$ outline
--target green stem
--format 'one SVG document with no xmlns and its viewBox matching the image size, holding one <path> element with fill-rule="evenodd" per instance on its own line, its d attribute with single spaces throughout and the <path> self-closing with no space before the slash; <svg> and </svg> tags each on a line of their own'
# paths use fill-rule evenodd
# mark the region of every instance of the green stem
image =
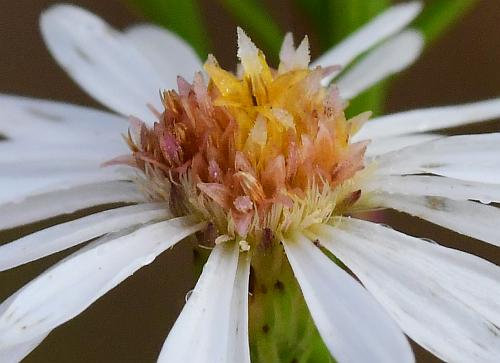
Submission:
<svg viewBox="0 0 500 363">
<path fill-rule="evenodd" d="M 252 362 L 295 363 L 329 362 L 333 361 L 314 324 L 294 276 L 281 245 L 277 245 L 264 251 L 255 251 L 252 260 L 251 287 L 251 296 L 249 302 L 249 323 L 250 345 Z"/>
<path fill-rule="evenodd" d="M 131 5 L 142 12 L 148 18 L 158 24 L 176 33 L 188 42 L 196 51 L 202 60 L 205 60 L 208 52 L 211 47 L 210 43 L 201 14 L 201 8 L 199 2 L 195 0 L 127 0 Z"/>
<path fill-rule="evenodd" d="M 283 37 L 283 34 L 279 27 L 260 0 L 218 0 L 233 16 L 244 29 L 249 32 L 250 37 L 255 37 L 254 41 L 259 44 L 259 48 L 263 49 L 272 63 L 277 61 L 279 51 Z"/>
</svg>

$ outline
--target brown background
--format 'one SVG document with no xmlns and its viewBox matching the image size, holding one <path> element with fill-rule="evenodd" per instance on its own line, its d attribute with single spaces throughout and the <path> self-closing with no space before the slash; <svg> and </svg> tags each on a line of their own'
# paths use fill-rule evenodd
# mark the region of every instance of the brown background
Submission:
<svg viewBox="0 0 500 363">
<path fill-rule="evenodd" d="M 154 362 L 169 328 L 183 305 L 185 293 L 193 286 L 193 274 L 190 266 L 191 252 L 188 247 L 179 246 L 161 256 L 151 265 L 141 270 L 74 320 L 53 332 L 25 362 Z M 424 106 L 464 102 L 498 96 L 500 88 L 500 50 L 498 26 L 500 22 L 500 0 L 479 0 L 477 7 L 422 56 L 414 66 L 399 77 L 393 85 L 387 105 L 389 112 Z M 41 11 L 57 1 L 41 0 L 0 1 L 0 92 L 60 100 L 100 107 L 73 84 L 57 66 L 44 47 L 38 31 L 37 18 Z M 449 246 L 473 252 L 500 265 L 499 251 L 478 241 L 471 240 L 424 222 L 416 222 L 394 212 L 392 219 L 395 226 L 417 236 L 433 238 Z M 233 65 L 235 60 L 235 24 L 215 1 L 205 0 L 202 5 L 212 39 L 218 39 L 214 52 L 225 66 Z M 141 20 L 140 16 L 132 12 L 119 0 L 82 0 L 72 2 L 89 9 L 104 17 L 113 25 L 120 28 Z M 60 258 L 63 254 L 0 274 L 0 301 Z M 310 30 L 290 1 L 269 1 L 268 6 L 281 23 L 282 29 L 293 30 L 300 37 Z M 0 234 L 0 241 L 12 240 L 28 231 L 24 229 Z M 500 130 L 498 122 L 466 130 L 472 132 Z M 424 351 L 417 349 L 418 362 L 432 362 L 437 361 Z M 318 53 L 313 44 L 313 55 Z M 38 228 L 43 225 L 29 227 Z"/>
</svg>

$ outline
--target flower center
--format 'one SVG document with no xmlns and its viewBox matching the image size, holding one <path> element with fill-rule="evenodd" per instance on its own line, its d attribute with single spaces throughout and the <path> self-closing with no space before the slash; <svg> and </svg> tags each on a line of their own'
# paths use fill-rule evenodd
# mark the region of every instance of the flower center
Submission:
<svg viewBox="0 0 500 363">
<path fill-rule="evenodd" d="M 164 109 L 152 128 L 133 118 L 127 141 L 132 153 L 131 163 L 143 172 L 143 186 L 151 198 L 167 200 L 175 214 L 191 214 L 213 223 L 223 237 L 244 239 L 243 248 L 257 241 L 274 240 L 274 233 L 282 233 L 292 228 L 306 228 L 311 224 L 324 222 L 356 201 L 360 194 L 353 177 L 363 166 L 366 143 L 350 143 L 350 136 L 370 114 L 366 112 L 350 120 L 346 119 L 342 102 L 335 86 L 323 87 L 320 82 L 333 68 L 308 68 L 309 59 L 307 37 L 298 48 L 283 52 L 278 70 L 269 67 L 262 52 L 240 30 L 238 55 L 241 61 L 240 76 L 221 69 L 214 57 L 210 55 L 204 67 L 209 79 L 205 81 L 202 74 L 196 74 L 192 84 L 179 77 L 177 91 L 165 91 L 162 98 Z"/>
</svg>

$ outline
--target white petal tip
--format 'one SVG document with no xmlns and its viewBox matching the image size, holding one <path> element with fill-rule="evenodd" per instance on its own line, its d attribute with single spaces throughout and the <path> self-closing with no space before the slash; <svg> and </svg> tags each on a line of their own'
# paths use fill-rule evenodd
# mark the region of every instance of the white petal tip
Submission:
<svg viewBox="0 0 500 363">
<path fill-rule="evenodd" d="M 242 28 L 238 27 L 237 28 L 237 36 L 238 48 L 238 52 L 237 54 L 240 59 L 242 59 L 249 56 L 253 56 L 257 54 L 258 53 L 258 49 L 247 34 L 246 34 Z"/>
<path fill-rule="evenodd" d="M 55 46 L 52 43 L 60 40 L 61 26 L 68 26 L 68 23 L 73 24 L 73 26 L 77 26 L 81 24 L 98 24 L 102 26 L 105 24 L 98 17 L 86 9 L 70 4 L 57 4 L 49 7 L 41 13 L 39 20 L 39 24 L 42 35 L 48 47 Z"/>
<path fill-rule="evenodd" d="M 300 48 L 300 51 L 308 54 L 309 56 L 310 49 L 309 40 L 307 35 L 305 35 L 302 41 L 297 49 L 298 52 Z"/>
<path fill-rule="evenodd" d="M 64 16 L 76 14 L 91 14 L 86 10 L 75 5 L 67 4 L 57 4 L 49 7 L 41 13 L 40 18 L 40 22 L 42 26 L 46 25 L 49 21 L 53 21 L 57 18 Z"/>
<path fill-rule="evenodd" d="M 289 58 L 294 52 L 295 51 L 294 44 L 293 34 L 291 32 L 287 32 L 284 37 L 281 47 L 279 57 L 280 57 L 280 61 L 283 61 Z"/>
<path fill-rule="evenodd" d="M 423 35 L 420 31 L 413 29 L 408 29 L 397 36 L 398 40 L 396 41 L 400 44 L 405 44 L 408 50 L 407 55 L 407 63 L 402 65 L 401 70 L 405 68 L 415 61 L 419 57 L 423 50 L 425 42 Z"/>
<path fill-rule="evenodd" d="M 284 37 L 283 43 L 291 44 L 293 47 L 294 43 L 293 34 L 292 32 L 287 32 Z"/>
<path fill-rule="evenodd" d="M 420 1 L 409 1 L 411 2 L 407 2 L 396 5 L 393 8 L 394 10 L 399 12 L 404 13 L 409 17 L 413 18 L 417 16 L 421 11 L 423 8 L 423 3 Z"/>
</svg>

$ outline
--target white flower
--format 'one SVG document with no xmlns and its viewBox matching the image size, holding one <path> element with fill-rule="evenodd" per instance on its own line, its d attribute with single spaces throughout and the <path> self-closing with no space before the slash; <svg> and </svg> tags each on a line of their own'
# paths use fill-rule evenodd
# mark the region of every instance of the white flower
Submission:
<svg viewBox="0 0 500 363">
<path fill-rule="evenodd" d="M 376 118 L 356 132 L 368 115 L 346 120 L 334 87 L 320 89 L 311 81 L 305 84 L 314 95 L 331 96 L 319 117 L 312 171 L 321 176 L 322 154 L 334 149 L 342 126 L 323 126 L 330 121 L 347 126 L 345 152 L 325 159 L 339 161 L 321 189 L 316 183 L 297 195 L 273 193 L 273 205 L 266 204 L 265 178 L 275 181 L 285 174 L 273 173 L 297 161 L 286 142 L 277 152 L 288 151 L 271 161 L 257 147 L 277 146 L 284 131 L 308 137 L 289 108 L 262 109 L 269 80 L 276 75 L 323 75 L 324 86 L 339 72 L 326 68 L 334 63 L 346 66 L 363 53 L 369 52 L 347 72 L 334 79 L 343 99 L 350 99 L 381 79 L 406 67 L 420 54 L 422 39 L 416 30 L 403 30 L 420 11 L 419 2 L 395 5 L 314 62 L 310 71 L 307 39 L 296 50 L 289 35 L 282 48 L 280 68 L 272 76 L 259 51 L 240 30 L 239 53 L 247 85 L 251 85 L 252 107 L 260 107 L 259 116 L 251 120 L 246 141 L 239 150 L 270 163 L 269 174 L 243 169 L 234 171 L 242 195 L 229 196 L 223 181 L 193 184 L 191 179 L 177 179 L 184 215 L 174 206 L 169 176 L 160 172 L 167 162 L 171 173 L 181 150 L 168 148 L 184 137 L 175 129 L 176 142 L 155 148 L 156 133 L 149 127 L 167 117 L 150 111 L 164 109 L 157 95 L 158 90 L 175 88 L 177 74 L 189 79 L 202 66 L 190 48 L 172 34 L 148 24 L 117 32 L 90 13 L 69 5 L 55 6 L 42 14 L 41 29 L 50 51 L 73 79 L 92 96 L 122 116 L 75 106 L 4 95 L 0 96 L 0 132 L 8 137 L 1 144 L 0 229 L 9 228 L 98 205 L 119 202 L 133 203 L 45 229 L 0 246 L 0 270 L 6 270 L 97 238 L 23 287 L 0 305 L 0 361 L 17 362 L 35 348 L 52 330 L 83 311 L 98 298 L 179 241 L 215 222 L 220 232 L 201 277 L 167 339 L 159 356 L 159 362 L 250 362 L 247 322 L 250 263 L 258 256 L 257 237 L 270 244 L 282 244 L 316 325 L 331 354 L 340 362 L 412 362 L 414 358 L 405 334 L 443 360 L 458 362 L 500 362 L 500 270 L 496 266 L 473 255 L 432 244 L 368 221 L 345 216 L 353 210 L 383 207 L 403 211 L 496 246 L 500 245 L 499 210 L 488 203 L 500 201 L 500 133 L 446 137 L 427 132 L 500 117 L 500 98 L 466 105 L 410 111 Z M 182 110 L 210 113 L 211 107 L 232 107 L 246 97 L 230 93 L 240 89 L 240 80 L 227 84 L 227 95 L 216 99 L 224 105 L 214 106 L 199 75 L 192 86 L 179 80 L 180 95 L 164 93 L 164 103 L 179 100 Z M 139 132 L 128 137 L 135 159 L 115 159 L 115 163 L 141 160 L 139 177 L 124 166 L 99 167 L 104 162 L 131 151 L 120 136 L 127 133 L 129 115 Z M 234 80 L 222 72 L 212 57 L 205 66 L 212 82 Z M 364 288 L 323 253 L 316 240 L 346 265 L 362 281 Z M 267 236 L 262 220 L 252 213 L 260 207 L 267 211 L 265 226 L 273 225 L 275 237 Z M 172 159 L 160 162 L 143 153 L 162 149 Z M 225 170 L 215 163 L 207 167 L 215 181 Z M 181 103 L 197 95 L 196 106 Z M 358 171 L 358 160 L 364 161 L 366 168 Z M 356 141 L 372 140 L 365 153 L 365 144 Z M 346 202 L 342 214 L 335 208 Z M 306 182 L 318 181 L 305 176 Z"/>
</svg>

